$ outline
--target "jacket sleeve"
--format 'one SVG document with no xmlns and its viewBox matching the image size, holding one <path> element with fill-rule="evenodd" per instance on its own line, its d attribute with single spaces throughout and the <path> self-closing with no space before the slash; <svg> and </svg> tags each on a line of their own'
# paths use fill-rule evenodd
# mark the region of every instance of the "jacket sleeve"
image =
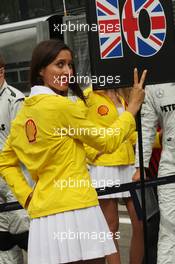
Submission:
<svg viewBox="0 0 175 264">
<path fill-rule="evenodd" d="M 92 163 L 94 161 L 96 157 L 99 152 L 99 151 L 91 147 L 86 144 L 84 144 L 85 152 L 86 150 L 86 155 L 87 159 L 91 161 Z"/>
<path fill-rule="evenodd" d="M 60 110 L 64 112 L 61 114 L 65 116 L 63 125 L 67 130 L 71 129 L 75 132 L 70 134 L 73 138 L 77 139 L 86 144 L 96 149 L 105 153 L 111 153 L 115 151 L 127 137 L 129 137 L 135 130 L 135 120 L 131 113 L 126 111 L 118 118 L 116 120 L 111 127 L 107 128 L 102 127 L 98 126 L 87 119 L 85 113 L 84 109 L 80 107 L 74 103 L 65 104 Z"/>
<path fill-rule="evenodd" d="M 32 189 L 28 184 L 23 175 L 20 168 L 19 162 L 20 162 L 17 157 L 10 144 L 10 136 L 9 136 L 5 144 L 3 149 L 0 154 L 0 174 L 5 180 L 21 205 L 24 207 L 26 201 L 29 195 L 32 191 Z"/>
<path fill-rule="evenodd" d="M 154 96 L 153 95 L 154 90 L 154 86 L 147 86 L 145 92 L 146 92 L 145 96 L 145 100 L 142 106 L 141 114 L 142 120 L 142 135 L 143 147 L 144 167 L 149 167 L 149 162 L 151 157 L 153 145 L 154 145 L 156 134 L 158 123 L 158 115 L 155 108 Z M 136 151 L 136 158 L 135 167 L 139 167 L 139 155 L 138 146 L 138 142 L 137 140 Z"/>
<path fill-rule="evenodd" d="M 137 131 L 134 131 L 129 137 L 128 139 L 131 143 L 132 145 L 136 145 L 138 135 Z"/>
</svg>

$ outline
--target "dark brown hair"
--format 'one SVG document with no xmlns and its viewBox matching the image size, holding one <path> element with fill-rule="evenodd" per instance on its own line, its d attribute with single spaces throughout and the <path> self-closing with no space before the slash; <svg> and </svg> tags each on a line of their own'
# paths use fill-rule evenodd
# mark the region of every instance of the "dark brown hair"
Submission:
<svg viewBox="0 0 175 264">
<path fill-rule="evenodd" d="M 52 40 L 48 40 L 40 42 L 35 48 L 32 55 L 32 58 L 30 70 L 30 84 L 31 86 L 38 85 L 42 85 L 44 84 L 41 76 L 40 75 L 40 70 L 48 66 L 57 56 L 62 50 L 69 50 L 73 58 L 73 54 L 70 48 L 63 42 L 59 40 L 51 39 Z M 72 91 L 74 95 L 76 95 L 80 98 L 85 102 L 85 99 L 83 93 L 78 84 L 79 83 L 73 82 L 75 83 L 70 83 L 69 86 Z M 75 67 L 73 64 L 73 74 L 76 78 L 76 74 Z"/>
<path fill-rule="evenodd" d="M 5 61 L 2 55 L 0 53 L 0 67 L 5 67 Z"/>
</svg>

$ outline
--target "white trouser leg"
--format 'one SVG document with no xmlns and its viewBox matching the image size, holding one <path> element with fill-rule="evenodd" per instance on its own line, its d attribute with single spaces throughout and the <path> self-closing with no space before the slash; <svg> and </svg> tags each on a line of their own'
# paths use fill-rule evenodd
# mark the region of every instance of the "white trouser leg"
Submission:
<svg viewBox="0 0 175 264">
<path fill-rule="evenodd" d="M 160 228 L 159 232 L 158 251 L 158 257 L 157 264 L 171 264 L 175 263 L 175 184 L 170 184 L 159 187 L 158 190 L 159 203 L 160 211 Z"/>
</svg>

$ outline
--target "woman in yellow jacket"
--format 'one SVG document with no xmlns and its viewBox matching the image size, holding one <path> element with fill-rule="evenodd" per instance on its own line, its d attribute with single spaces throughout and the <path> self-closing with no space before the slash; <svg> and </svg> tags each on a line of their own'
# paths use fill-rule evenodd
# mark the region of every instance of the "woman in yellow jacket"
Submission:
<svg viewBox="0 0 175 264">
<path fill-rule="evenodd" d="M 85 263 L 104 264 L 104 256 L 117 253 L 112 239 L 108 237 L 109 229 L 98 204 L 96 192 L 92 186 L 86 166 L 86 155 L 83 145 L 85 143 L 104 152 L 114 152 L 119 146 L 135 129 L 135 122 L 134 117 L 143 100 L 144 94 L 142 87 L 146 72 L 144 72 L 139 83 L 135 70 L 135 82 L 132 99 L 127 111 L 111 125 L 110 135 L 105 130 L 104 137 L 98 132 L 100 128 L 87 119 L 84 110 L 66 98 L 69 86 L 77 95 L 84 100 L 83 94 L 76 83 L 72 83 L 69 77 L 76 76 L 72 59 L 72 52 L 63 42 L 55 40 L 50 40 L 39 43 L 33 53 L 31 65 L 31 83 L 32 87 L 30 95 L 25 101 L 12 125 L 10 134 L 3 150 L 0 155 L 0 173 L 7 182 L 22 206 L 28 209 L 28 213 L 32 219 L 29 234 L 28 264 L 34 264 Z M 23 176 L 19 166 L 19 161 L 23 161 L 36 184 L 34 190 L 30 187 Z M 116 129 L 120 129 L 120 134 L 116 134 Z M 98 130 L 94 135 L 94 126 Z"/>
<path fill-rule="evenodd" d="M 90 165 L 90 173 L 94 186 L 102 188 L 106 186 L 120 185 L 124 183 L 132 182 L 132 176 L 135 171 L 134 165 L 135 161 L 134 149 L 133 146 L 136 142 L 136 132 L 132 132 L 116 151 L 110 154 L 106 154 L 91 147 L 86 145 L 85 146 L 88 162 Z M 112 232 L 118 253 L 112 256 L 107 257 L 108 264 L 117 264 L 121 263 L 119 249 L 117 239 L 119 226 L 118 203 L 118 198 L 123 198 L 131 220 L 132 226 L 132 235 L 130 251 L 130 264 L 141 264 L 142 262 L 144 252 L 143 239 L 142 222 L 138 220 L 129 191 L 121 193 L 117 193 L 98 197 L 100 205 L 109 226 L 110 231 Z M 84 92 L 86 99 L 86 103 L 85 107 L 87 112 L 87 118 L 98 126 L 102 126 L 105 128 L 110 127 L 116 118 L 119 118 L 126 109 L 126 103 L 116 90 L 104 90 L 94 91 L 90 88 L 87 88 Z"/>
</svg>

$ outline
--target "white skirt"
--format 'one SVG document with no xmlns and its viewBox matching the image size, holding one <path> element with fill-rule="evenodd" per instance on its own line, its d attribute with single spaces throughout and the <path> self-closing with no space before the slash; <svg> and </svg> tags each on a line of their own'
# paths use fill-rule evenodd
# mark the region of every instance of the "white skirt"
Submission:
<svg viewBox="0 0 175 264">
<path fill-rule="evenodd" d="M 99 188 L 110 187 L 114 185 L 120 186 L 120 185 L 125 183 L 132 182 L 132 177 L 135 172 L 135 167 L 132 165 L 129 165 L 125 166 L 90 166 L 89 171 L 92 181 L 94 188 Z M 125 198 L 130 197 L 130 191 L 125 191 L 127 192 L 123 192 L 111 194 L 106 195 L 98 196 L 98 199 L 120 198 Z"/>
<path fill-rule="evenodd" d="M 70 211 L 33 219 L 31 220 L 29 236 L 28 257 L 28 264 L 52 264 L 67 263 L 76 261 L 100 258 L 117 252 L 112 237 L 105 219 L 99 206 L 96 206 L 88 208 Z"/>
</svg>

